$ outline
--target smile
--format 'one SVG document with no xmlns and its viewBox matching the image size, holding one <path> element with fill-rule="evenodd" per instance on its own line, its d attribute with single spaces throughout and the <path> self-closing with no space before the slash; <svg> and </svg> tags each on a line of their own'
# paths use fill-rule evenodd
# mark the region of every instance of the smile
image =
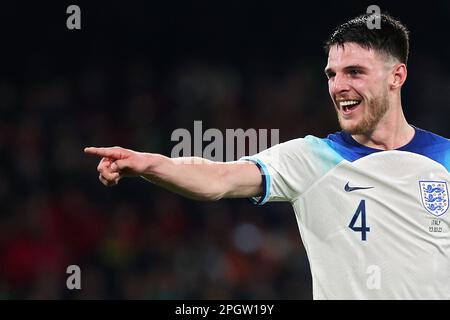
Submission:
<svg viewBox="0 0 450 320">
<path fill-rule="evenodd" d="M 359 104 L 360 106 L 361 100 L 340 100 L 342 101 L 338 101 L 338 106 L 339 104 L 340 109 L 344 115 L 346 115 L 350 114 L 355 110 Z"/>
</svg>

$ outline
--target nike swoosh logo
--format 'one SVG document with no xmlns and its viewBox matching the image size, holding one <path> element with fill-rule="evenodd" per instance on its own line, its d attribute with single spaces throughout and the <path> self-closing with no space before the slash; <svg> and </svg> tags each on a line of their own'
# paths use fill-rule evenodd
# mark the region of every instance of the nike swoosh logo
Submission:
<svg viewBox="0 0 450 320">
<path fill-rule="evenodd" d="M 344 188 L 345 191 L 347 192 L 351 192 L 357 190 L 367 189 L 371 189 L 375 187 L 351 187 L 350 188 L 349 183 L 348 181 Z"/>
</svg>

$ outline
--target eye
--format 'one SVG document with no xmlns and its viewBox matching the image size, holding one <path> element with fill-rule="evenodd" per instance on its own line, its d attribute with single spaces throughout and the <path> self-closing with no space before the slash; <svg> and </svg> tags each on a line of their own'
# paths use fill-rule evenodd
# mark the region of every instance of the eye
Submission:
<svg viewBox="0 0 450 320">
<path fill-rule="evenodd" d="M 350 72 L 351 75 L 360 75 L 361 73 L 361 71 L 357 69 L 351 69 Z"/>
</svg>

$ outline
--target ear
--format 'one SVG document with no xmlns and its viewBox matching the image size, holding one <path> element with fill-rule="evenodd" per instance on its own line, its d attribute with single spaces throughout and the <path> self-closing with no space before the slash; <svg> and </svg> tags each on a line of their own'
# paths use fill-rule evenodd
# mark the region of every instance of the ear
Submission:
<svg viewBox="0 0 450 320">
<path fill-rule="evenodd" d="M 393 81 L 389 84 L 391 89 L 396 89 L 401 88 L 401 87 L 404 83 L 406 81 L 407 75 L 407 68 L 405 64 L 404 63 L 400 63 L 395 65 L 392 71 L 392 75 L 391 80 Z"/>
</svg>

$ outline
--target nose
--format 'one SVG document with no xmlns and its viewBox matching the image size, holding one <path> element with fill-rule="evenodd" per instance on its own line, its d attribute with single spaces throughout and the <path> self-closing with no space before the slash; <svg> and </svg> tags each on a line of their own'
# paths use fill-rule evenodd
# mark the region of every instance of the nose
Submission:
<svg viewBox="0 0 450 320">
<path fill-rule="evenodd" d="M 349 91 L 350 91 L 350 86 L 348 80 L 345 76 L 345 75 L 340 74 L 336 74 L 331 80 L 329 86 L 330 84 L 330 92 L 333 96 L 340 95 Z"/>
</svg>

